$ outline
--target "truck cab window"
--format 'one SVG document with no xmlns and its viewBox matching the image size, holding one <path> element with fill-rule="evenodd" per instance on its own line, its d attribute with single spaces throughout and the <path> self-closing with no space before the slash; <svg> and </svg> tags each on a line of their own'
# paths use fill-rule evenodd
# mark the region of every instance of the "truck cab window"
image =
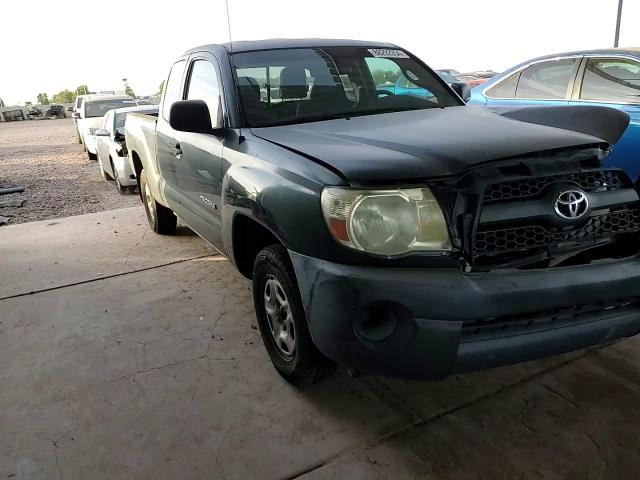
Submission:
<svg viewBox="0 0 640 480">
<path fill-rule="evenodd" d="M 204 60 L 196 60 L 192 66 L 187 95 L 187 100 L 203 100 L 207 105 L 214 125 L 215 121 L 214 116 L 217 114 L 218 104 L 220 100 L 220 89 L 216 70 L 214 66 L 210 61 Z"/>
<path fill-rule="evenodd" d="M 168 120 L 171 106 L 174 102 L 181 99 L 181 92 L 180 87 L 185 67 L 185 61 L 183 60 L 175 63 L 170 72 L 169 77 L 166 83 L 162 107 L 162 115 L 165 120 Z"/>
</svg>

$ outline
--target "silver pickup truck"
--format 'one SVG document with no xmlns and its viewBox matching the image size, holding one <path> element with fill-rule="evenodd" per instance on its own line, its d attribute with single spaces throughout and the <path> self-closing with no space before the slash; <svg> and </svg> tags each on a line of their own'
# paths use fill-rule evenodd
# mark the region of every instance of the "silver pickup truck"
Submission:
<svg viewBox="0 0 640 480">
<path fill-rule="evenodd" d="M 130 114 L 125 125 L 126 140 L 151 229 L 165 235 L 175 231 L 177 216 L 224 255 L 252 282 L 256 315 L 265 346 L 278 373 L 296 385 L 318 381 L 340 364 L 358 372 L 406 378 L 442 378 L 452 374 L 534 359 L 634 335 L 640 332 L 640 203 L 636 178 L 604 161 L 630 122 L 625 112 L 599 107 L 563 107 L 514 109 L 497 112 L 464 104 L 469 92 L 465 84 L 448 84 L 411 53 L 395 45 L 356 41 L 311 39 L 259 41 L 197 47 L 180 56 L 171 67 L 158 118 Z M 407 88 L 394 91 L 378 88 L 375 78 L 399 78 Z"/>
</svg>

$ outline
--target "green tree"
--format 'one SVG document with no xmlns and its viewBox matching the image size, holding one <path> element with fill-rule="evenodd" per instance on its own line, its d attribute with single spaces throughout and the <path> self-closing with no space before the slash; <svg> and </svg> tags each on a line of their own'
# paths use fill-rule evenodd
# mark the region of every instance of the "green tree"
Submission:
<svg viewBox="0 0 640 480">
<path fill-rule="evenodd" d="M 76 88 L 76 95 L 85 95 L 89 94 L 89 90 L 87 85 L 85 84 L 81 85 Z"/>
<path fill-rule="evenodd" d="M 157 93 L 158 96 L 160 96 L 163 92 L 165 84 L 165 80 L 162 80 L 161 85 L 160 83 L 159 89 Z"/>
<path fill-rule="evenodd" d="M 46 93 L 39 93 L 37 96 L 37 100 L 38 104 L 43 105 L 49 105 L 50 103 L 48 96 Z"/>
<path fill-rule="evenodd" d="M 0 108 L 4 108 L 5 106 L 5 105 L 4 101 L 0 98 Z"/>
<path fill-rule="evenodd" d="M 132 88 L 128 85 L 126 85 L 125 90 L 125 94 L 131 97 L 135 98 L 136 96 Z"/>
<path fill-rule="evenodd" d="M 76 93 L 66 89 L 53 95 L 52 100 L 55 103 L 73 103 L 76 97 Z"/>
</svg>

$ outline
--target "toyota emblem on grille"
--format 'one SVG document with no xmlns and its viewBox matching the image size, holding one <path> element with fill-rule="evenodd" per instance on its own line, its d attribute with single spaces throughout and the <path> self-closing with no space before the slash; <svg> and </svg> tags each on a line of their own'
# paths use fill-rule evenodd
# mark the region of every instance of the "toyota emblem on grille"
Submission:
<svg viewBox="0 0 640 480">
<path fill-rule="evenodd" d="M 589 205 L 588 198 L 584 192 L 577 190 L 570 190 L 560 193 L 558 196 L 555 203 L 555 211 L 557 215 L 564 219 L 573 220 L 583 217 L 587 213 Z"/>
</svg>

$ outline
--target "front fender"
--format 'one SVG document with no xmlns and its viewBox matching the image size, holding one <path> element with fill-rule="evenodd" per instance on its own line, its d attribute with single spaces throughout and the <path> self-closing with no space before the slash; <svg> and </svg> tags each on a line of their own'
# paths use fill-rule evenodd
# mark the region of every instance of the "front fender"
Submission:
<svg viewBox="0 0 640 480">
<path fill-rule="evenodd" d="M 222 222 L 224 247 L 233 259 L 233 222 L 238 213 L 247 216 L 266 228 L 288 249 L 309 255 L 316 255 L 323 244 L 333 243 L 325 226 L 320 206 L 320 195 L 322 186 L 310 180 L 261 161 L 239 152 L 231 152 L 235 159 L 223 178 L 222 189 Z"/>
</svg>

